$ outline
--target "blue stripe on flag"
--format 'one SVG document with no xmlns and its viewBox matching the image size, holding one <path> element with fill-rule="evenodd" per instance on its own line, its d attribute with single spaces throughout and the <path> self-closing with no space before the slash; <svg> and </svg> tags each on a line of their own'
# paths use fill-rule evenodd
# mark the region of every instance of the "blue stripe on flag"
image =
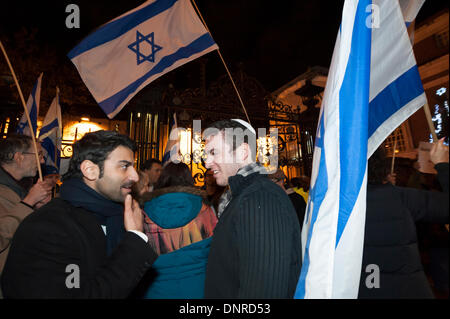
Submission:
<svg viewBox="0 0 450 319">
<path fill-rule="evenodd" d="M 50 131 L 54 128 L 59 126 L 58 121 L 58 119 L 56 119 L 44 127 L 40 130 L 40 136 L 41 136 Z"/>
<path fill-rule="evenodd" d="M 358 3 L 353 26 L 351 49 L 342 85 L 339 92 L 339 135 L 338 139 L 340 150 L 340 162 L 341 174 L 338 225 L 336 236 L 336 246 L 339 241 L 359 193 L 365 172 L 367 156 L 367 111 L 369 98 L 371 42 L 371 29 L 366 27 L 366 18 L 365 9 L 372 1 L 366 0 Z M 327 133 L 324 129 L 324 111 L 321 116 L 319 125 L 320 133 L 320 138 L 316 138 L 316 147 L 321 149 L 319 166 L 316 180 L 310 191 L 308 210 L 312 202 L 313 211 L 311 217 L 301 273 L 294 297 L 296 299 L 304 299 L 306 292 L 306 279 L 310 265 L 309 249 L 319 211 L 328 189 L 328 174 L 325 157 L 324 140 Z M 359 146 L 354 148 L 355 138 Z"/>
<path fill-rule="evenodd" d="M 305 250 L 300 277 L 296 290 L 294 298 L 297 299 L 303 299 L 305 295 L 305 290 L 306 276 L 308 272 L 310 262 L 309 251 L 310 242 L 314 229 L 314 225 L 317 219 L 319 209 L 328 190 L 328 176 L 326 166 L 326 161 L 324 149 L 324 140 L 325 136 L 324 125 L 324 116 L 322 112 L 319 125 L 319 134 L 320 138 L 316 136 L 316 143 L 315 147 L 320 148 L 321 152 L 319 168 L 320 174 L 318 175 L 314 185 L 310 190 L 309 200 L 314 199 L 313 208 L 307 241 L 305 246 Z M 305 219 L 308 219 L 309 212 L 305 212 Z M 311 203 L 310 203 L 307 208 L 310 209 Z"/>
<path fill-rule="evenodd" d="M 33 96 L 33 103 L 32 105 L 30 114 L 29 114 L 31 122 L 32 122 L 33 131 L 34 135 L 36 135 L 37 129 L 37 107 L 36 102 Z"/>
<path fill-rule="evenodd" d="M 51 138 L 47 137 L 41 142 L 42 147 L 47 151 L 47 155 L 51 160 L 54 164 L 55 160 L 55 151 L 56 147 L 55 147 L 54 143 Z"/>
<path fill-rule="evenodd" d="M 423 93 L 424 91 L 417 65 L 414 66 L 395 80 L 379 93 L 369 104 L 369 116 L 370 120 L 368 129 L 369 137 L 391 116 L 397 111 L 407 104 L 412 100 Z"/>
<path fill-rule="evenodd" d="M 150 19 L 173 6 L 178 0 L 159 0 L 143 8 L 121 18 L 111 22 L 101 27 L 93 33 L 85 38 L 82 42 L 68 53 L 68 57 L 71 59 L 85 52 L 119 37 L 144 22 Z"/>
<path fill-rule="evenodd" d="M 34 135 L 36 135 L 37 129 L 37 120 L 38 114 L 36 96 L 39 84 L 39 77 L 38 79 L 32 90 L 30 97 L 32 101 L 30 109 L 28 110 L 31 123 L 33 129 Z M 23 114 L 23 115 L 16 131 L 20 134 L 24 134 L 25 131 L 28 127 L 28 122 L 25 114 Z"/>
<path fill-rule="evenodd" d="M 41 143 L 42 147 L 44 150 L 44 155 L 45 163 L 43 171 L 43 175 L 45 176 L 51 174 L 59 174 L 60 158 L 60 153 L 59 151 L 56 147 L 53 140 L 49 137 L 46 137 Z M 56 154 L 56 159 L 55 157 Z"/>
<path fill-rule="evenodd" d="M 195 40 L 187 46 L 181 48 L 171 55 L 166 56 L 160 60 L 160 62 L 152 68 L 149 72 L 114 95 L 106 99 L 99 103 L 100 107 L 104 110 L 107 115 L 115 111 L 120 104 L 130 95 L 134 93 L 139 87 L 143 83 L 149 78 L 157 74 L 162 72 L 179 60 L 187 58 L 208 48 L 215 44 L 215 43 L 210 34 L 206 33 Z"/>
<path fill-rule="evenodd" d="M 340 172 L 339 211 L 336 238 L 336 247 L 345 228 L 359 194 L 365 173 L 367 160 L 367 146 L 368 106 L 370 87 L 371 43 L 371 29 L 366 26 L 365 8 L 372 1 L 361 1 L 358 5 L 353 28 L 350 54 L 343 81 L 339 94 L 339 120 Z"/>
<path fill-rule="evenodd" d="M 37 82 L 33 89 L 32 94 L 32 100 L 33 102 L 31 108 L 30 115 L 29 113 L 32 123 L 34 135 L 35 137 L 37 130 L 37 125 L 38 111 L 37 106 L 36 95 L 38 88 L 38 84 Z"/>
</svg>

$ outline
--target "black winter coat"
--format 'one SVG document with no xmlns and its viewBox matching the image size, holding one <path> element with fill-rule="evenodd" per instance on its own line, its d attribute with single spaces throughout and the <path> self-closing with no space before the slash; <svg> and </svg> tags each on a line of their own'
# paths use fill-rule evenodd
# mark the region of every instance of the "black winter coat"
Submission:
<svg viewBox="0 0 450 319">
<path fill-rule="evenodd" d="M 433 294 L 423 269 L 420 256 L 415 222 L 419 220 L 446 224 L 449 220 L 448 166 L 448 164 L 437 164 L 438 176 L 445 192 L 436 192 L 426 191 L 410 188 L 397 187 L 390 184 L 382 185 L 368 185 L 364 250 L 359 293 L 359 298 L 381 298 L 385 299 L 402 298 L 433 298 Z M 379 270 L 379 282 L 375 277 L 377 271 L 371 265 L 376 265 Z M 380 288 L 376 288 L 378 281 Z"/>
<path fill-rule="evenodd" d="M 2 287 L 5 298 L 126 298 L 155 260 L 157 256 L 148 244 L 137 235 L 128 231 L 109 258 L 106 252 L 106 237 L 99 223 L 92 213 L 84 209 L 74 207 L 64 200 L 57 198 L 30 215 L 22 222 L 13 238 L 9 254 L 2 276 Z M 76 276 L 78 269 L 80 277 L 78 289 Z"/>
<path fill-rule="evenodd" d="M 299 223 L 293 206 L 289 198 L 283 189 L 271 181 L 264 175 L 253 173 L 246 177 L 236 175 L 229 178 L 229 183 L 232 194 L 232 198 L 220 218 L 213 235 L 207 267 L 205 287 L 205 298 L 292 298 L 298 281 L 301 267 L 301 244 Z"/>
</svg>

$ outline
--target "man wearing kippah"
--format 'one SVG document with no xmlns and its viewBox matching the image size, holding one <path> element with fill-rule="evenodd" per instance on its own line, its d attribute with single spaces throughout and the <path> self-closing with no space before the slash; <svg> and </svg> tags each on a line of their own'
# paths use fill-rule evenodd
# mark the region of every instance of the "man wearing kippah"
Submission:
<svg viewBox="0 0 450 319">
<path fill-rule="evenodd" d="M 217 184 L 229 187 L 219 202 L 218 214 L 220 218 L 214 232 L 208 260 L 205 284 L 205 298 L 256 298 L 293 298 L 301 267 L 301 248 L 299 224 L 294 208 L 285 192 L 278 186 L 267 178 L 267 170 L 256 162 L 256 132 L 250 124 L 242 120 L 225 120 L 214 123 L 204 131 L 206 159 L 205 166 L 212 170 Z"/>
</svg>

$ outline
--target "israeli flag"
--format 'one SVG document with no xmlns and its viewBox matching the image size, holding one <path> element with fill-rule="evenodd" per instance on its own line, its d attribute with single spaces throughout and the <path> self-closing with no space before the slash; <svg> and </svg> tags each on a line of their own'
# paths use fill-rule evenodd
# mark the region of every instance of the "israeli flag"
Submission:
<svg viewBox="0 0 450 319">
<path fill-rule="evenodd" d="M 313 160 L 310 194 L 302 234 L 303 265 L 294 298 L 357 298 L 361 271 L 364 237 L 367 179 L 367 160 L 390 133 L 426 102 L 424 93 L 405 23 L 398 1 L 376 0 L 347 1 L 344 5 L 341 25 L 336 42 L 320 113 Z"/>
<path fill-rule="evenodd" d="M 113 118 L 140 89 L 164 74 L 182 65 L 218 48 L 208 31 L 204 27 L 194 10 L 189 0 L 151 0 L 104 25 L 86 38 L 67 55 L 76 66 L 83 80 L 97 102 L 109 118 Z"/>
<path fill-rule="evenodd" d="M 59 100 L 59 89 L 57 88 L 57 92 L 44 119 L 43 124 L 39 134 L 39 140 L 41 143 L 44 154 L 44 160 L 45 162 L 43 171 L 43 175 L 55 174 L 59 174 L 61 148 L 62 130 L 62 121 L 61 110 Z"/>
<path fill-rule="evenodd" d="M 33 129 L 33 135 L 36 136 L 37 128 L 37 120 L 39 112 L 40 99 L 41 89 L 41 85 L 43 74 L 42 72 L 37 80 L 27 101 L 26 105 L 29 115 Z M 17 126 L 16 133 L 31 136 L 31 132 L 30 129 L 25 112 L 24 112 Z"/>
<path fill-rule="evenodd" d="M 396 1 L 375 0 L 373 6 L 379 13 L 379 22 L 372 29 L 372 49 L 369 116 L 369 131 L 368 158 L 372 155 L 378 147 L 391 133 L 414 113 L 428 102 L 426 97 L 416 62 L 411 42 L 405 24 L 414 21 L 417 14 L 423 3 L 421 0 L 400 0 L 404 7 L 400 8 Z"/>
</svg>

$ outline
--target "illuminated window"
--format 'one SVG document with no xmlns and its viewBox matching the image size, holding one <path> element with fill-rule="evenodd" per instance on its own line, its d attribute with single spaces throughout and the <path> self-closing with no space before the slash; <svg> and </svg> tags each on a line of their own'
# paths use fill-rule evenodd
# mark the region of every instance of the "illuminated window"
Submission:
<svg viewBox="0 0 450 319">
<path fill-rule="evenodd" d="M 7 134 L 8 132 L 10 121 L 9 117 L 8 119 L 7 117 L 6 122 L 4 126 L 4 132 L 2 133 Z"/>
</svg>

